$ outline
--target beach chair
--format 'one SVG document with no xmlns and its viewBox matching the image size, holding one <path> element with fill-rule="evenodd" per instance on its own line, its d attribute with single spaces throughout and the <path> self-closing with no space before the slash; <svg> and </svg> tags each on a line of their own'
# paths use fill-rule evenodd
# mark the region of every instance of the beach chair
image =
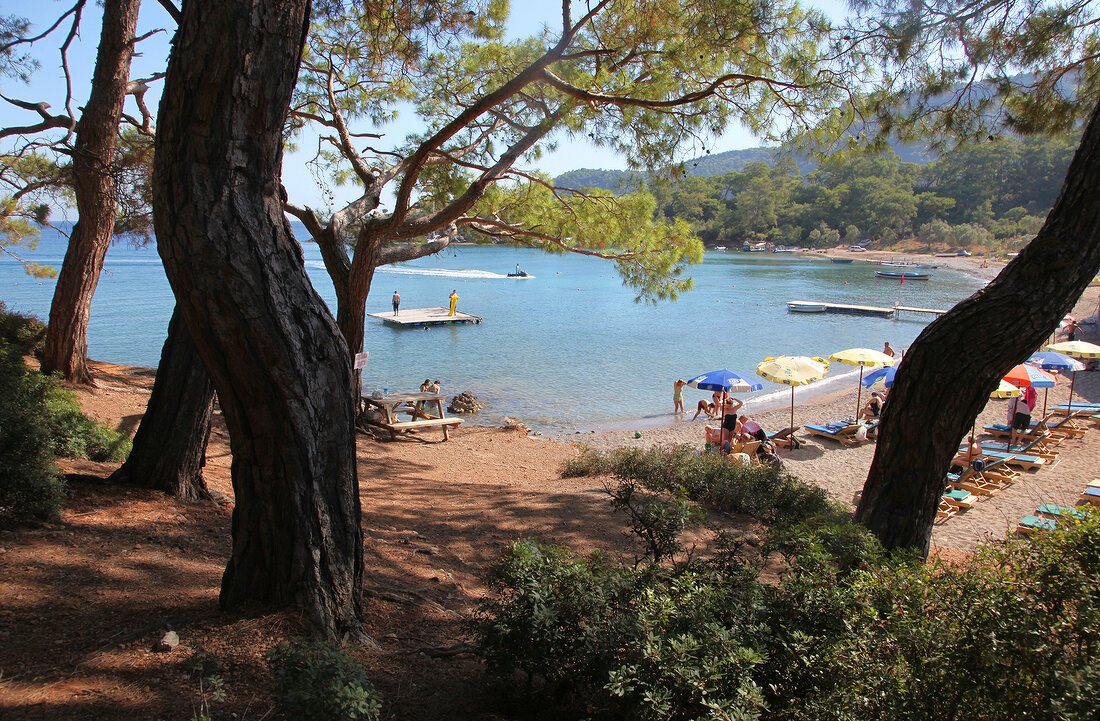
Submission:
<svg viewBox="0 0 1100 721">
<path fill-rule="evenodd" d="M 950 488 L 963 490 L 976 495 L 986 496 L 994 494 L 1012 484 L 1014 480 L 999 476 L 994 472 L 988 477 L 984 475 L 984 471 L 979 471 L 971 466 L 958 475 L 947 473 L 947 483 Z"/>
<path fill-rule="evenodd" d="M 950 503 L 943 497 L 941 497 L 935 519 L 934 524 L 938 525 L 953 517 L 959 513 L 959 507 Z"/>
<path fill-rule="evenodd" d="M 860 444 L 855 435 L 860 426 L 858 423 L 831 423 L 827 424 L 809 424 L 804 427 L 811 436 L 831 439 L 839 443 L 844 446 L 854 446 Z"/>
<path fill-rule="evenodd" d="M 943 494 L 941 498 L 951 505 L 963 510 L 971 508 L 978 500 L 975 495 L 964 489 L 953 489 Z"/>
<path fill-rule="evenodd" d="M 1036 470 L 1054 464 L 1038 456 L 1021 453 L 1011 452 L 1007 453 L 1002 450 L 995 450 L 983 444 L 982 449 L 982 458 L 987 461 L 1001 459 L 1005 460 L 1007 464 L 1028 470 Z M 960 449 L 960 453 L 964 451 L 965 447 Z"/>
<path fill-rule="evenodd" d="M 1053 530 L 1057 528 L 1057 523 L 1055 520 L 1034 515 L 1030 515 L 1024 517 L 1019 523 L 1016 529 L 1017 533 L 1028 534 L 1038 530 Z"/>
<path fill-rule="evenodd" d="M 1090 485 L 1080 494 L 1079 503 L 1085 503 L 1100 507 L 1100 487 Z"/>
<path fill-rule="evenodd" d="M 1057 520 L 1070 517 L 1078 519 L 1082 519 L 1086 516 L 1085 512 L 1071 508 L 1060 506 L 1053 504 L 1042 504 L 1036 509 L 1036 514 L 1042 517 Z"/>
<path fill-rule="evenodd" d="M 769 439 L 774 442 L 777 446 L 785 448 L 797 448 L 802 444 L 794 435 L 795 432 L 801 429 L 801 426 L 789 427 L 768 436 Z"/>
<path fill-rule="evenodd" d="M 1037 439 L 1045 433 L 1054 441 L 1059 442 L 1069 437 L 1081 437 L 1087 432 L 1088 427 L 1079 425 L 1072 416 L 1063 416 L 1055 422 L 1056 417 L 1049 413 L 1048 416 L 1031 425 L 1027 431 L 1022 433 L 1015 433 L 1015 438 L 1026 442 Z M 1012 433 L 1012 427 L 1006 424 L 991 424 L 982 427 L 986 432 L 996 437 L 1008 438 Z"/>
</svg>

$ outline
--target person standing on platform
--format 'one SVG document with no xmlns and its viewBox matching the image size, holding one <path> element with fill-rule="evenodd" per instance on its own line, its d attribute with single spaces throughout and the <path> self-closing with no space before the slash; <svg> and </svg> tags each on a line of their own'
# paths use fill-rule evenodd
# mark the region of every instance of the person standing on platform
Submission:
<svg viewBox="0 0 1100 721">
<path fill-rule="evenodd" d="M 393 315 L 397 317 L 399 313 L 400 297 L 396 289 L 392 298 Z"/>
<path fill-rule="evenodd" d="M 456 307 L 459 296 L 455 288 L 449 296 L 450 304 L 449 316 L 455 316 Z"/>
</svg>

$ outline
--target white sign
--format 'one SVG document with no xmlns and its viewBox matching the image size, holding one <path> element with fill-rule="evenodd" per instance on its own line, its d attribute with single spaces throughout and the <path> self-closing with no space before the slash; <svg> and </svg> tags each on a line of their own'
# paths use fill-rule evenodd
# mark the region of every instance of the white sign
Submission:
<svg viewBox="0 0 1100 721">
<path fill-rule="evenodd" d="M 355 355 L 354 358 L 354 369 L 360 369 L 366 367 L 368 359 L 369 353 L 367 352 L 363 352 Z"/>
</svg>

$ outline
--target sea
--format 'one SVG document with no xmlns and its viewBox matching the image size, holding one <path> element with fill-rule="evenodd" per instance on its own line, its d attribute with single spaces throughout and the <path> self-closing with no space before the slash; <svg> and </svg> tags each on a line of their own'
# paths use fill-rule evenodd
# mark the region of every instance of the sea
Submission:
<svg viewBox="0 0 1100 721">
<path fill-rule="evenodd" d="M 445 307 L 452 289 L 459 293 L 458 310 L 483 318 L 482 324 L 400 329 L 368 317 L 365 325 L 365 349 L 369 355 L 363 374 L 364 391 L 416 391 L 425 379 L 439 380 L 444 393 L 472 392 L 485 406 L 469 423 L 491 425 L 511 417 L 546 435 L 568 435 L 610 430 L 655 428 L 673 423 L 673 382 L 726 368 L 750 376 L 766 357 L 784 355 L 826 356 L 853 347 L 906 349 L 933 316 L 910 314 L 900 319 L 788 312 L 786 301 L 803 300 L 878 306 L 902 305 L 946 309 L 980 289 L 983 281 L 946 268 L 937 269 L 930 280 L 901 282 L 874 277 L 875 264 L 857 261 L 846 265 L 801 255 L 713 250 L 688 271 L 695 287 L 674 301 L 639 303 L 607 260 L 573 254 L 551 254 L 530 248 L 460 244 L 430 257 L 377 269 L 366 312 L 391 313 L 391 296 L 399 291 L 402 309 Z M 88 337 L 89 357 L 99 361 L 149 367 L 157 366 L 174 300 L 154 246 L 111 245 L 93 302 Z M 60 268 L 67 241 L 58 231 L 45 228 L 36 248 L 8 248 L 16 257 L 0 252 L 0 299 L 10 309 L 47 319 L 55 281 L 25 275 L 20 259 Z M 796 389 L 796 399 L 856 387 L 859 370 L 835 362 L 824 381 Z M 335 295 L 315 244 L 303 242 L 307 273 L 320 296 L 335 310 Z M 791 388 L 763 381 L 764 390 L 741 396 L 750 412 L 791 403 Z M 698 401 L 711 394 L 688 387 L 684 396 L 689 419 Z M 507 277 L 518 267 L 530 274 L 525 278 Z M 305 230 L 297 226 L 295 235 L 305 241 Z"/>
</svg>

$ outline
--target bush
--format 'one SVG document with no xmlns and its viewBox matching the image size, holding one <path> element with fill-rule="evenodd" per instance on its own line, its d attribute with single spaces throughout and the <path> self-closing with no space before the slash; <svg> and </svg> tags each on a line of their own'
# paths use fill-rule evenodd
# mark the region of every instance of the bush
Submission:
<svg viewBox="0 0 1100 721">
<path fill-rule="evenodd" d="M 7 311 L 4 303 L 0 300 L 0 339 L 15 346 L 22 355 L 41 355 L 47 326 L 36 318 L 32 316 Z"/>
<path fill-rule="evenodd" d="M 0 510 L 22 519 L 52 520 L 59 514 L 63 492 L 63 482 L 55 470 L 51 439 L 44 419 L 48 413 L 48 394 L 46 388 L 28 373 L 19 348 L 0 339 Z"/>
<path fill-rule="evenodd" d="M 311 719 L 315 721 L 354 721 L 360 719 L 378 719 L 381 708 L 380 700 L 372 688 L 360 663 L 348 654 L 326 642 L 303 639 L 293 639 L 278 645 L 266 655 L 274 677 L 274 704 L 276 713 L 284 719 Z"/>
<path fill-rule="evenodd" d="M 56 379 L 36 372 L 28 372 L 27 382 L 40 387 L 46 401 L 46 409 L 41 421 L 48 430 L 55 456 L 65 458 L 86 458 L 99 462 L 121 462 L 126 460 L 133 445 L 130 438 L 85 416 L 82 412 L 76 394 L 60 387 Z"/>
</svg>

